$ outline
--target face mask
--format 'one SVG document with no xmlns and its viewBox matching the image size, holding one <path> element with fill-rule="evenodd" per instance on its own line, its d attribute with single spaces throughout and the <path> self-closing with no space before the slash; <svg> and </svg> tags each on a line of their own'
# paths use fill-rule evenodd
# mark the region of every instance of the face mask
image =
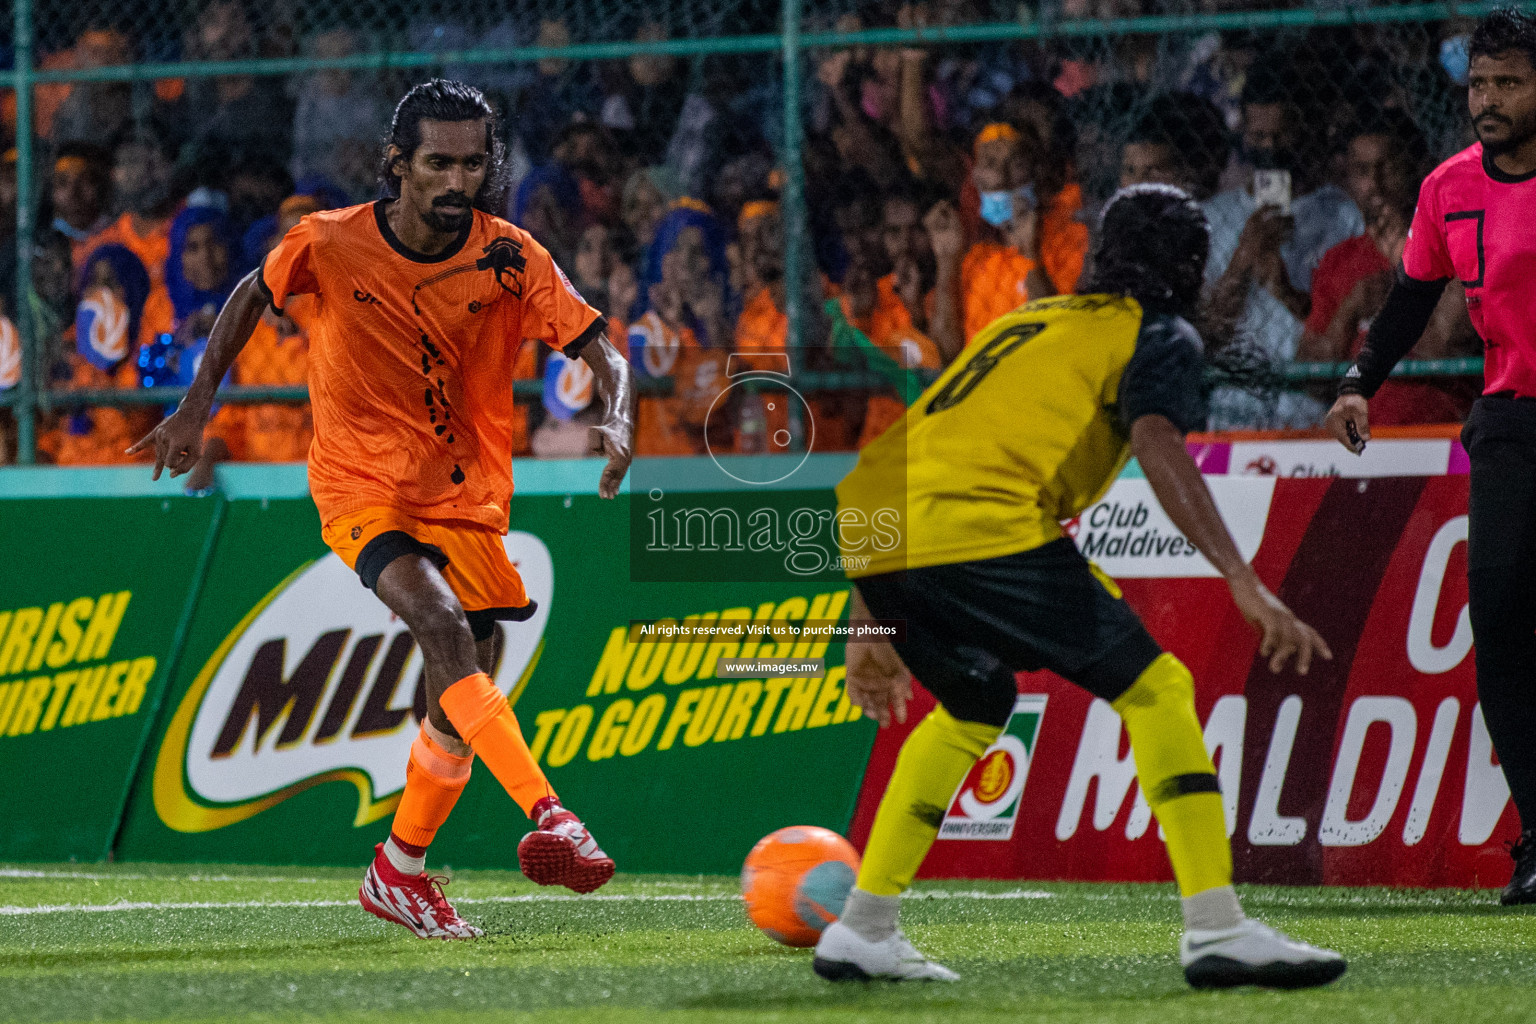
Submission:
<svg viewBox="0 0 1536 1024">
<path fill-rule="evenodd" d="M 980 193 L 980 215 L 983 221 L 995 227 L 1001 227 L 1013 218 L 1013 193 L 1009 191 L 986 191 Z"/>
<path fill-rule="evenodd" d="M 989 191 L 980 193 L 981 204 L 980 215 L 985 222 L 995 227 L 1002 227 L 1014 218 L 1016 209 L 1022 211 L 1034 207 L 1036 200 L 1032 185 L 1025 185 L 1017 189 L 1009 191 Z"/>
<path fill-rule="evenodd" d="M 1458 85 L 1467 85 L 1469 73 L 1468 37 L 1464 35 L 1449 38 L 1440 43 L 1439 62 L 1451 80 Z"/>
</svg>

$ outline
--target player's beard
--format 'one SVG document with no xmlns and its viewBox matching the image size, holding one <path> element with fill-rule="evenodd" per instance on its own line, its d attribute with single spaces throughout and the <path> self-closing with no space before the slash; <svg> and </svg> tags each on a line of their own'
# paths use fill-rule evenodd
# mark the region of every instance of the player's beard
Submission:
<svg viewBox="0 0 1536 1024">
<path fill-rule="evenodd" d="M 450 193 L 434 199 L 431 207 L 422 214 L 423 221 L 432 230 L 443 233 L 457 233 L 463 231 L 473 219 L 473 210 L 470 199 L 462 193 Z M 464 208 L 462 213 L 450 213 L 440 208 L 440 204 L 450 200 L 461 202 Z"/>
<path fill-rule="evenodd" d="M 1474 129 L 1484 149 L 1490 156 L 1495 157 L 1515 151 L 1536 136 L 1536 113 L 1517 119 L 1499 113 L 1491 117 L 1509 126 L 1508 133 L 1503 139 L 1490 141 L 1484 137 L 1479 125 L 1482 119 L 1474 123 Z"/>
</svg>

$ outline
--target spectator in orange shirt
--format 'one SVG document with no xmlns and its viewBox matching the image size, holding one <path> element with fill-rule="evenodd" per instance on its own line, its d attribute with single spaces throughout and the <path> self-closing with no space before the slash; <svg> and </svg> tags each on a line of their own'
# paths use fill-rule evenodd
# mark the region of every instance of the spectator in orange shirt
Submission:
<svg viewBox="0 0 1536 1024">
<path fill-rule="evenodd" d="M 746 300 L 735 329 L 735 345 L 738 355 L 732 368 L 783 372 L 787 357 L 790 370 L 831 368 L 824 348 L 817 345 L 826 336 L 819 304 L 828 287 L 819 277 L 807 285 L 801 301 L 803 353 L 787 353 L 788 326 L 782 221 L 778 202 L 758 199 L 745 203 L 738 218 L 738 244 Z M 822 392 L 806 396 L 813 422 L 803 425 L 805 443 L 816 451 L 849 451 L 855 449 L 863 411 L 863 393 Z M 764 424 L 758 427 L 755 400 L 752 407 L 743 407 L 735 448 L 741 452 L 783 453 L 792 449 L 788 403 L 780 392 L 763 393 Z M 749 353 L 784 353 L 754 359 Z"/>
<path fill-rule="evenodd" d="M 678 205 L 658 224 L 646 265 L 659 267 L 660 279 L 649 287 L 645 312 L 629 327 L 628 344 L 631 361 L 641 378 L 673 378 L 672 395 L 640 397 L 637 431 L 638 455 L 688 455 L 731 450 L 733 433 L 728 415 L 706 420 L 715 400 L 725 388 L 731 334 L 726 319 L 728 269 L 724 233 L 714 216 L 692 206 Z M 706 427 L 716 431 L 706 446 Z"/>
<path fill-rule="evenodd" d="M 893 270 L 861 295 L 846 291 L 842 299 L 845 313 L 856 326 L 862 314 L 866 335 L 904 369 L 940 370 L 946 361 L 928 334 L 934 307 L 934 289 L 938 274 L 934 248 L 923 220 L 926 196 L 910 186 L 892 193 L 883 204 L 881 236 L 885 255 Z M 869 395 L 859 442 L 861 448 L 906 413 L 906 403 L 889 389 Z"/>
<path fill-rule="evenodd" d="M 296 294 L 284 307 L 281 317 L 268 306 L 233 368 L 233 382 L 240 386 L 263 386 L 301 385 L 307 382 L 309 327 L 314 315 L 314 296 Z M 238 461 L 267 462 L 304 462 L 313 434 L 310 404 L 272 403 L 239 407 L 225 406 L 231 412 L 232 456 Z M 268 251 L 307 215 L 321 210 L 321 201 L 311 195 L 294 195 L 283 201 Z"/>
<path fill-rule="evenodd" d="M 993 320 L 1028 300 L 1075 291 L 1088 247 L 1088 228 L 1081 218 L 1082 194 L 1075 182 L 1053 183 L 1038 171 L 1045 162 L 1043 145 L 1033 127 L 994 122 L 984 127 L 975 138 L 972 179 L 981 196 L 982 235 L 966 252 L 960 274 L 959 295 L 946 288 L 937 298 L 937 304 L 959 303 L 961 337 L 934 338 L 942 350 L 956 350 Z M 949 329 L 956 319 L 946 309 L 939 320 Z"/>
<path fill-rule="evenodd" d="M 50 183 L 50 194 L 54 215 L 52 227 L 71 240 L 72 269 L 78 274 L 87 255 L 91 238 L 105 229 L 108 223 L 106 212 L 110 195 L 111 158 L 107 151 L 91 143 L 71 142 L 57 147 Z"/>
<path fill-rule="evenodd" d="M 90 240 L 91 249 L 107 243 L 123 245 L 135 254 L 144 266 L 154 287 L 164 283 L 165 265 L 170 251 L 170 221 L 181 198 L 172 191 L 172 173 L 175 154 L 168 138 L 148 126 L 142 126 L 125 137 L 115 148 L 112 181 L 115 200 L 125 212 Z"/>
<path fill-rule="evenodd" d="M 86 258 L 81 277 L 81 296 L 73 329 L 74 346 L 50 369 L 51 385 L 56 390 L 132 389 L 139 386 L 135 339 L 150 287 L 148 274 L 139 259 L 124 246 L 113 244 L 99 246 Z M 125 451 L 158 417 L 143 407 L 78 407 L 59 416 L 58 421 L 45 426 L 38 439 L 38 450 L 55 464 L 70 466 L 120 464 L 144 460 L 126 456 Z"/>
</svg>

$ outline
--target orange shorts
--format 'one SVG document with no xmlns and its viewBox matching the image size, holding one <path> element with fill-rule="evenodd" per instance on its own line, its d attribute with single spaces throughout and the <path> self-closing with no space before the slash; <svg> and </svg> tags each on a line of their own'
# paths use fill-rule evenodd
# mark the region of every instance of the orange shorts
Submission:
<svg viewBox="0 0 1536 1024">
<path fill-rule="evenodd" d="M 468 615 L 478 641 L 490 637 L 495 620 L 523 621 L 532 616 L 537 605 L 528 598 L 520 575 L 507 557 L 501 533 L 489 527 L 467 521 L 419 519 L 397 509 L 374 507 L 343 515 L 323 525 L 323 541 L 358 575 L 369 589 L 375 589 L 379 575 L 389 563 L 404 555 L 416 554 L 428 558 L 440 571 Z"/>
</svg>

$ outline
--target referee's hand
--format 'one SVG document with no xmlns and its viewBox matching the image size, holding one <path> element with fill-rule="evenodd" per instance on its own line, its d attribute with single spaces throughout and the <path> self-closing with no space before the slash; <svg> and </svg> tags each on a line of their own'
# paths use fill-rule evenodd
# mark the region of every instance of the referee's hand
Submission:
<svg viewBox="0 0 1536 1024">
<path fill-rule="evenodd" d="M 1356 455 L 1361 454 L 1370 438 L 1368 403 L 1363 396 L 1355 394 L 1344 394 L 1339 396 L 1325 418 L 1324 426 L 1335 439 Z"/>
<path fill-rule="evenodd" d="M 1272 673 L 1280 673 L 1294 655 L 1296 674 L 1306 675 L 1315 655 L 1327 660 L 1332 660 L 1331 650 L 1318 632 L 1298 618 L 1251 572 L 1228 581 L 1233 598 L 1244 618 L 1262 633 L 1259 655 L 1266 658 Z"/>
</svg>

